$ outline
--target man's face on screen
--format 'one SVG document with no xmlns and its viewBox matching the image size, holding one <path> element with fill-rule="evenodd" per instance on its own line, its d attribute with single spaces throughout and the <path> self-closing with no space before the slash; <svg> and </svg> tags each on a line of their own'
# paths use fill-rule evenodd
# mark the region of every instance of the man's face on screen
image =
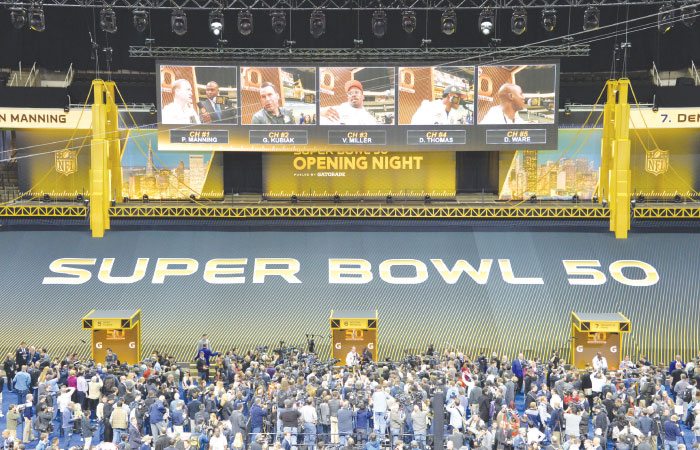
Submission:
<svg viewBox="0 0 700 450">
<path fill-rule="evenodd" d="M 353 86 L 347 93 L 348 101 L 352 107 L 357 108 L 362 108 L 364 99 L 363 91 Z"/>
<path fill-rule="evenodd" d="M 519 111 L 525 109 L 525 101 L 521 87 L 516 85 L 511 90 L 513 105 L 516 111 Z"/>
<path fill-rule="evenodd" d="M 185 82 L 181 84 L 180 88 L 175 90 L 174 97 L 181 102 L 186 103 L 191 103 L 192 95 L 192 88 L 189 82 Z"/>
<path fill-rule="evenodd" d="M 260 92 L 261 101 L 264 109 L 269 112 L 272 113 L 276 112 L 279 103 L 279 96 L 272 86 L 268 86 L 261 89 Z"/>
<path fill-rule="evenodd" d="M 219 87 L 217 83 L 213 82 L 209 82 L 206 86 L 206 94 L 208 98 L 213 100 L 214 99 L 219 95 Z M 205 336 L 204 339 L 206 339 Z"/>
</svg>

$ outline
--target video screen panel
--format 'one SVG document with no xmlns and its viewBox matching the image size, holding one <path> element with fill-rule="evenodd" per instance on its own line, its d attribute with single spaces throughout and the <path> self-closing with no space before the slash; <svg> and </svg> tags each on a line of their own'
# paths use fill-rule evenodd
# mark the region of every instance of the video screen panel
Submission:
<svg viewBox="0 0 700 450">
<path fill-rule="evenodd" d="M 241 67 L 241 124 L 246 125 L 312 125 L 316 123 L 316 68 L 262 67 Z"/>
<path fill-rule="evenodd" d="M 457 67 L 441 66 L 434 67 L 403 67 L 399 69 L 399 125 L 472 125 L 474 116 L 474 66 Z"/>
<path fill-rule="evenodd" d="M 319 69 L 320 89 L 320 125 L 360 125 L 364 126 L 391 125 L 395 123 L 395 67 L 323 67 Z"/>
<path fill-rule="evenodd" d="M 556 65 L 519 65 L 517 66 L 479 66 L 479 108 L 478 121 L 479 125 L 538 124 L 554 124 L 557 107 L 555 101 L 557 81 Z"/>
<path fill-rule="evenodd" d="M 237 124 L 238 108 L 238 93 L 235 67 L 219 66 L 204 66 L 162 65 L 159 70 L 160 78 L 159 88 L 160 92 L 160 124 L 200 124 L 233 125 Z"/>
<path fill-rule="evenodd" d="M 187 65 L 176 62 L 158 62 L 159 148 L 165 151 L 250 151 L 272 152 L 369 151 L 374 152 L 520 150 L 549 150 L 557 147 L 558 64 L 549 62 L 472 66 L 438 65 L 427 66 L 413 65 L 331 65 L 297 67 L 284 65 Z"/>
</svg>

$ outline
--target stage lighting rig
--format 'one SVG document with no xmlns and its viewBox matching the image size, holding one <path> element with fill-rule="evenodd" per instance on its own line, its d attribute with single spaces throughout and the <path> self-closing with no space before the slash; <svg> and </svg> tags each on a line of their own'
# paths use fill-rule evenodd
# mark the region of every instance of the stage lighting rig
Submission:
<svg viewBox="0 0 700 450">
<path fill-rule="evenodd" d="M 441 22 L 441 30 L 443 34 L 448 35 L 452 35 L 456 30 L 457 22 L 456 18 L 456 14 L 454 10 L 446 10 L 442 13 Z"/>
<path fill-rule="evenodd" d="M 598 28 L 600 24 L 600 12 L 597 6 L 590 6 L 585 9 L 583 19 L 583 30 L 586 31 L 594 30 Z"/>
<path fill-rule="evenodd" d="M 673 27 L 675 11 L 672 3 L 665 3 L 660 7 L 658 15 L 658 28 L 659 32 L 663 34 L 669 31 Z"/>
<path fill-rule="evenodd" d="M 287 25 L 286 20 L 286 14 L 282 11 L 273 11 L 271 14 L 271 22 L 272 28 L 275 34 L 282 34 L 286 28 Z"/>
<path fill-rule="evenodd" d="M 243 10 L 238 13 L 238 30 L 241 35 L 246 36 L 250 35 L 253 31 L 253 18 L 252 13 L 248 10 Z"/>
<path fill-rule="evenodd" d="M 494 12 L 488 9 L 481 11 L 479 18 L 479 27 L 480 31 L 484 36 L 488 36 L 492 33 L 494 26 Z"/>
<path fill-rule="evenodd" d="M 45 19 L 43 6 L 34 4 L 29 11 L 28 23 L 31 29 L 38 32 L 43 32 L 45 29 Z"/>
<path fill-rule="evenodd" d="M 326 18 L 324 12 L 321 10 L 314 10 L 310 17 L 310 32 L 314 38 L 318 38 L 325 33 L 326 29 Z"/>
<path fill-rule="evenodd" d="M 11 8 L 10 12 L 11 22 L 15 29 L 20 29 L 24 27 L 27 23 L 27 12 L 25 8 L 20 7 L 18 8 Z"/>
<path fill-rule="evenodd" d="M 219 37 L 223 33 L 224 25 L 224 18 L 223 14 L 221 10 L 215 10 L 210 12 L 209 17 L 209 28 L 211 32 L 214 36 Z"/>
<path fill-rule="evenodd" d="M 144 32 L 148 26 L 149 18 L 149 14 L 147 10 L 141 9 L 136 9 L 133 13 L 133 21 L 134 27 L 137 32 Z"/>
<path fill-rule="evenodd" d="M 108 33 L 113 34 L 117 32 L 117 19 L 115 11 L 111 8 L 103 8 L 100 12 L 100 27 L 103 31 Z"/>
<path fill-rule="evenodd" d="M 182 36 L 187 33 L 187 17 L 183 10 L 178 8 L 173 11 L 171 17 L 171 28 L 173 33 L 179 36 Z"/>
<path fill-rule="evenodd" d="M 514 9 L 511 18 L 511 30 L 514 34 L 518 35 L 522 35 L 526 31 L 527 27 L 527 11 L 521 7 Z"/>
<path fill-rule="evenodd" d="M 542 12 L 542 17 L 541 22 L 543 27 L 546 32 L 551 32 L 555 29 L 557 20 L 556 11 L 550 8 L 545 8 Z"/>
<path fill-rule="evenodd" d="M 404 31 L 409 34 L 413 33 L 415 31 L 417 24 L 416 15 L 414 11 L 408 10 L 402 12 L 402 26 Z"/>
<path fill-rule="evenodd" d="M 681 7 L 681 19 L 683 24 L 687 27 L 691 27 L 695 24 L 697 16 L 697 4 L 690 1 L 686 3 Z"/>
<path fill-rule="evenodd" d="M 385 11 L 381 10 L 375 10 L 372 17 L 372 27 L 373 33 L 376 37 L 381 38 L 386 34 L 387 28 L 387 16 Z"/>
</svg>

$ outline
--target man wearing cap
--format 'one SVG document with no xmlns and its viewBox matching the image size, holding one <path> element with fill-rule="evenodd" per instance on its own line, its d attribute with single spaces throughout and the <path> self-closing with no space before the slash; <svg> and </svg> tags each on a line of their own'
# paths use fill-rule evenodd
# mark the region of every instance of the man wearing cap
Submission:
<svg viewBox="0 0 700 450">
<path fill-rule="evenodd" d="M 674 414 L 671 418 L 664 423 L 664 449 L 667 450 L 671 449 L 678 450 L 678 443 L 679 437 L 682 441 L 683 436 L 678 423 L 678 416 Z"/>
<path fill-rule="evenodd" d="M 492 106 L 479 124 L 517 124 L 526 122 L 518 115 L 518 112 L 525 109 L 525 101 L 521 87 L 515 84 L 509 83 L 505 83 L 499 89 L 497 96 L 500 105 Z"/>
<path fill-rule="evenodd" d="M 462 93 L 459 87 L 455 85 L 451 85 L 446 87 L 443 91 L 442 99 L 431 100 L 424 100 L 411 119 L 411 125 L 454 124 L 458 123 L 459 116 L 456 111 L 460 106 Z M 466 124 L 472 124 L 471 117 Z"/>
<path fill-rule="evenodd" d="M 348 101 L 336 106 L 332 106 L 321 108 L 320 113 L 321 116 L 320 125 L 377 125 L 377 120 L 370 113 L 366 111 L 363 105 L 364 101 L 364 96 L 362 83 L 357 80 L 349 80 L 344 87 L 347 94 Z"/>
<path fill-rule="evenodd" d="M 280 97 L 273 83 L 269 82 L 262 83 L 259 91 L 262 107 L 263 108 L 253 115 L 251 123 L 254 125 L 280 124 L 289 125 L 295 125 L 292 113 L 289 109 L 279 106 Z"/>
</svg>

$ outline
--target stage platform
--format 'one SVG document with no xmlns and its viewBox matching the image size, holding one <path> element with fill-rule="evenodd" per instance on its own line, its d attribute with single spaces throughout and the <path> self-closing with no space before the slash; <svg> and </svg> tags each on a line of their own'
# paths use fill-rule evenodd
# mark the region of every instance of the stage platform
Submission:
<svg viewBox="0 0 700 450">
<path fill-rule="evenodd" d="M 608 208 L 590 201 L 574 203 L 570 201 L 500 201 L 494 194 L 461 194 L 452 199 L 415 199 L 394 197 L 389 201 L 385 199 L 352 199 L 335 201 L 331 199 L 271 200 L 257 194 L 227 196 L 221 200 L 173 201 L 132 201 L 114 204 L 109 210 L 110 217 L 127 219 L 150 218 L 183 218 L 262 219 L 269 218 L 330 219 L 375 218 L 398 219 L 530 219 L 607 220 L 611 216 Z M 50 202 L 21 201 L 0 206 L 0 217 L 75 218 L 86 218 L 89 208 L 85 202 L 54 201 Z M 633 207 L 633 219 L 700 220 L 700 202 L 677 203 L 673 202 L 646 202 Z"/>
</svg>

